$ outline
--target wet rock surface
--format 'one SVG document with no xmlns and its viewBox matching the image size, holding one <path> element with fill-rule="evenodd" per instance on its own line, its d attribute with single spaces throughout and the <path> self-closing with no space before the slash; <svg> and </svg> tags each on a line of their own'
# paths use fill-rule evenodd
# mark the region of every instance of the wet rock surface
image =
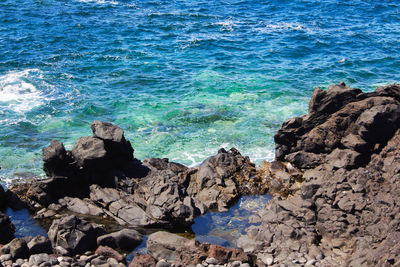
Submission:
<svg viewBox="0 0 400 267">
<path fill-rule="evenodd" d="M 256 255 L 264 264 L 278 266 L 311 265 L 322 266 L 397 266 L 400 261 L 400 246 L 395 241 L 400 235 L 399 221 L 400 163 L 400 115 L 400 86 L 395 85 L 379 88 L 374 92 L 365 94 L 356 89 L 349 89 L 342 84 L 323 91 L 316 89 L 312 98 L 308 115 L 286 121 L 275 137 L 277 144 L 277 158 L 289 162 L 303 171 L 302 177 L 304 181 L 298 189 L 291 191 L 287 198 L 275 197 L 260 211 L 261 225 L 248 228 L 245 235 L 240 238 L 238 243 L 245 251 Z"/>
<path fill-rule="evenodd" d="M 11 222 L 10 218 L 5 214 L 1 212 L 0 213 L 0 244 L 5 244 L 12 240 L 14 238 L 15 228 L 15 227 Z"/>
<path fill-rule="evenodd" d="M 250 255 L 239 249 L 228 248 L 217 245 L 212 245 L 208 243 L 200 243 L 197 241 L 192 239 L 190 240 L 178 235 L 166 232 L 157 232 L 150 235 L 147 242 L 147 249 L 152 258 L 156 259 L 159 265 L 161 266 L 160 261 L 164 261 L 167 263 L 174 264 L 174 266 L 195 266 L 198 264 L 205 264 L 202 266 L 215 265 L 226 266 L 234 262 L 247 263 L 252 263 L 252 259 Z"/>
</svg>

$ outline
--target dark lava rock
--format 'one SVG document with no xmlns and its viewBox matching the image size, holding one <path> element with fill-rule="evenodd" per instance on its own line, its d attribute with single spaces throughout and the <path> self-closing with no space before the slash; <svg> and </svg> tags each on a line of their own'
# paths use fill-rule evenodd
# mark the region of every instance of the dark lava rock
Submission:
<svg viewBox="0 0 400 267">
<path fill-rule="evenodd" d="M 316 88 L 311 99 L 308 115 L 287 120 L 283 123 L 282 128 L 275 134 L 276 150 L 276 157 L 281 160 L 286 160 L 303 169 L 313 168 L 325 161 L 325 157 L 336 149 L 342 149 L 346 148 L 363 154 L 358 159 L 361 163 L 354 165 L 366 164 L 376 148 L 381 149 L 400 126 L 400 103 L 398 99 L 400 85 L 391 85 L 379 88 L 375 92 L 364 94 L 358 89 L 350 89 L 342 84 L 329 87 L 326 91 Z M 348 164 L 347 168 L 355 168 Z"/>
<path fill-rule="evenodd" d="M 64 248 L 69 251 L 72 255 L 88 251 L 93 250 L 97 247 L 96 238 L 105 233 L 105 229 L 98 225 L 92 224 L 73 215 L 69 216 L 65 216 L 58 220 L 54 220 L 48 232 L 49 239 L 50 239 L 53 246 L 54 247 L 60 246 Z"/>
<path fill-rule="evenodd" d="M 119 248 L 123 250 L 129 251 L 132 250 L 139 245 L 142 241 L 142 236 L 140 233 L 133 229 L 122 229 L 122 230 L 108 234 L 100 236 L 97 239 L 97 243 L 98 245 L 107 246 L 113 248 Z"/>
<path fill-rule="evenodd" d="M 155 267 L 157 262 L 157 261 L 155 258 L 148 254 L 142 255 L 138 253 L 135 253 L 133 260 L 130 263 L 128 267 Z"/>
<path fill-rule="evenodd" d="M 30 254 L 35 254 L 44 253 L 51 254 L 52 252 L 52 246 L 51 242 L 48 237 L 42 236 L 39 235 L 31 239 L 27 244 Z"/>
<path fill-rule="evenodd" d="M 200 243 L 195 240 L 190 240 L 174 234 L 166 232 L 157 232 L 150 235 L 147 242 L 147 250 L 156 260 L 165 260 L 177 266 L 193 266 L 197 264 L 200 264 L 206 260 L 212 258 L 220 264 L 224 264 L 236 261 L 253 263 L 249 254 L 245 253 L 241 249 L 227 248 L 216 245 L 211 245 L 208 243 Z"/>
<path fill-rule="evenodd" d="M 400 85 L 391 85 L 379 88 L 374 92 L 365 94 L 355 89 L 350 89 L 342 85 L 330 87 L 326 92 L 316 88 L 312 98 L 308 115 L 286 121 L 276 135 L 277 148 L 276 157 L 287 161 L 303 170 L 302 183 L 297 190 L 292 190 L 285 200 L 276 196 L 259 212 L 262 221 L 260 226 L 250 226 L 238 241 L 238 245 L 247 252 L 251 252 L 266 264 L 273 262 L 274 266 L 281 264 L 288 266 L 299 264 L 313 264 L 322 266 L 396 266 L 400 261 L 399 228 L 400 212 Z"/>
<path fill-rule="evenodd" d="M 1 184 L 0 187 L 0 210 L 2 210 L 6 208 L 7 204 L 7 197 L 4 189 Z"/>
<path fill-rule="evenodd" d="M 0 213 L 0 244 L 6 244 L 11 241 L 14 237 L 15 229 L 14 225 L 12 224 L 10 218 L 5 214 L 1 212 Z"/>
<path fill-rule="evenodd" d="M 10 254 L 12 259 L 15 260 L 21 258 L 26 260 L 29 256 L 29 249 L 25 240 L 21 238 L 15 238 L 9 243 L 5 245 L 0 249 L 0 253 L 3 254 Z"/>
<path fill-rule="evenodd" d="M 189 168 L 181 164 L 171 162 L 167 159 L 149 158 L 142 162 L 133 158 L 133 150 L 130 143 L 125 139 L 123 130 L 114 124 L 98 121 L 92 123 L 93 136 L 79 138 L 71 151 L 66 151 L 62 143 L 53 140 L 49 147 L 43 149 L 44 168 L 49 179 L 41 180 L 26 184 L 17 184 L 11 187 L 11 191 L 16 195 L 34 211 L 40 211 L 35 218 L 48 218 L 56 214 L 55 211 L 48 211 L 49 207 L 59 205 L 73 212 L 88 216 L 109 216 L 119 224 L 135 227 L 189 228 L 196 217 L 210 210 L 226 211 L 241 195 L 266 193 L 265 179 L 258 176 L 255 166 L 248 158 L 241 155 L 239 151 L 233 148 L 228 151 L 221 149 L 218 154 L 207 159 L 199 167 Z"/>
<path fill-rule="evenodd" d="M 113 258 L 120 262 L 124 261 L 125 258 L 119 253 L 112 248 L 111 247 L 103 246 L 100 245 L 96 250 L 95 253 L 95 255 L 101 255 L 106 257 L 107 258 Z"/>
</svg>

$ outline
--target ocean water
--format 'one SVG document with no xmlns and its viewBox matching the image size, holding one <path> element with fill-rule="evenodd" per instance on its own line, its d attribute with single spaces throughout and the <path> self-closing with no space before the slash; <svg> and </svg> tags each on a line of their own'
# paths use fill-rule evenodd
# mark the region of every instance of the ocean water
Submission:
<svg viewBox="0 0 400 267">
<path fill-rule="evenodd" d="M 53 139 L 61 140 L 70 150 L 78 137 L 90 135 L 90 123 L 94 120 L 110 121 L 121 126 L 132 143 L 137 158 L 164 157 L 189 165 L 196 165 L 222 147 L 229 148 L 234 146 L 257 163 L 273 157 L 273 135 L 286 118 L 306 113 L 309 99 L 315 86 L 326 87 L 330 84 L 344 81 L 351 86 L 369 91 L 381 85 L 400 81 L 400 1 L 338 1 L 284 0 L 258 1 L 236 0 L 197 1 L 129 0 L 1 0 L 0 7 L 0 179 L 4 185 L 16 179 L 43 176 L 41 168 L 41 149 Z"/>
</svg>

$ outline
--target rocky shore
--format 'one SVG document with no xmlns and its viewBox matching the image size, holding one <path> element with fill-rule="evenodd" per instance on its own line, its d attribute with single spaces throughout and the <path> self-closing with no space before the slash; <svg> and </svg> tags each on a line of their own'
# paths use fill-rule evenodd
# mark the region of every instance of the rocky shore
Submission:
<svg viewBox="0 0 400 267">
<path fill-rule="evenodd" d="M 15 209 L 28 208 L 36 219 L 48 228 L 48 236 L 14 238 L 15 228 L 6 214 L 0 213 L 0 259 L 2 266 L 127 266 L 282 266 L 399 266 L 400 210 L 400 148 L 400 86 L 392 85 L 381 87 L 370 93 L 347 87 L 342 83 L 323 90 L 316 88 L 311 98 L 308 114 L 285 121 L 275 136 L 276 148 L 276 161 L 264 162 L 258 167 L 234 148 L 228 151 L 222 149 L 198 166 L 191 168 L 165 159 L 151 158 L 141 161 L 134 158 L 134 150 L 121 128 L 111 123 L 96 121 L 91 125 L 93 136 L 79 138 L 70 152 L 61 142 L 53 141 L 43 151 L 43 167 L 48 179 L 14 184 L 6 192 L 0 186 L 0 206 L 3 211 L 7 206 Z M 203 243 L 158 229 L 188 231 L 196 218 L 210 211 L 227 211 L 242 195 L 259 195 L 268 193 L 274 194 L 274 198 L 250 220 L 253 224 L 238 241 L 239 249 Z M 136 254 L 131 262 L 126 262 L 125 253 L 131 251 L 142 242 L 143 233 L 150 233 L 147 242 L 147 255 Z"/>
</svg>

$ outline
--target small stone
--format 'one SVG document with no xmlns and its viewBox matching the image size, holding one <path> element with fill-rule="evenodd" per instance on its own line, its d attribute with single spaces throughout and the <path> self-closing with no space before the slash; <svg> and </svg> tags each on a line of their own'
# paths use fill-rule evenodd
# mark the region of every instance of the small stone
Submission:
<svg viewBox="0 0 400 267">
<path fill-rule="evenodd" d="M 238 267 L 252 267 L 247 263 L 243 263 Z"/>
<path fill-rule="evenodd" d="M 314 259 L 312 259 L 308 261 L 305 263 L 305 266 L 311 266 L 315 264 L 316 262 L 316 260 Z"/>
<path fill-rule="evenodd" d="M 64 256 L 68 256 L 69 254 L 68 250 L 67 250 L 64 248 L 60 246 L 56 246 L 54 249 L 56 253 L 56 254 Z"/>
<path fill-rule="evenodd" d="M 229 266 L 234 267 L 238 267 L 243 263 L 240 261 L 235 261 L 229 264 L 231 265 Z"/>
<path fill-rule="evenodd" d="M 273 263 L 273 258 L 269 257 L 267 259 L 266 257 L 266 262 L 264 262 L 268 265 L 272 265 Z"/>
<path fill-rule="evenodd" d="M 1 262 L 5 262 L 11 260 L 12 258 L 11 254 L 5 254 L 0 256 L 0 260 Z"/>
<path fill-rule="evenodd" d="M 203 265 L 201 264 L 197 264 L 196 267 L 203 267 Z"/>
<path fill-rule="evenodd" d="M 303 264 L 307 262 L 307 260 L 303 257 L 301 257 L 297 260 L 302 264 Z"/>
<path fill-rule="evenodd" d="M 170 267 L 170 264 L 168 263 L 163 259 L 161 259 L 161 260 L 157 262 L 156 267 Z"/>
<path fill-rule="evenodd" d="M 219 263 L 217 259 L 211 257 L 209 258 L 208 258 L 205 260 L 207 264 L 214 264 L 214 265 Z"/>
<path fill-rule="evenodd" d="M 108 258 L 107 261 L 107 263 L 111 265 L 111 266 L 115 266 L 118 265 L 118 261 L 116 259 L 112 258 Z"/>
<path fill-rule="evenodd" d="M 14 262 L 18 265 L 23 265 L 21 264 L 25 263 L 25 260 L 21 259 L 18 259 Z"/>
</svg>

